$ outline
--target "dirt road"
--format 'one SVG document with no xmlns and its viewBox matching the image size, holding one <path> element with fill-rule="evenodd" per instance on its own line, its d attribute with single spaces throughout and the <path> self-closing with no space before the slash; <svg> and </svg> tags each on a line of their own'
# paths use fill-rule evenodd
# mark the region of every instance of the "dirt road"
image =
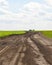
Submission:
<svg viewBox="0 0 52 65">
<path fill-rule="evenodd" d="M 32 33 L 27 33 L 23 35 L 13 35 L 0 39 L 0 49 L 1 47 L 0 52 L 0 65 L 52 65 L 52 41 L 48 40 L 37 33 L 37 34 L 30 32 Z"/>
</svg>

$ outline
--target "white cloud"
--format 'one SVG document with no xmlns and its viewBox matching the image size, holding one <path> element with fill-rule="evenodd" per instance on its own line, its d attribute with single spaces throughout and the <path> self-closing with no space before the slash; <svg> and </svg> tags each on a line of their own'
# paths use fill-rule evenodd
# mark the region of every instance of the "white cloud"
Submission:
<svg viewBox="0 0 52 65">
<path fill-rule="evenodd" d="M 26 19 L 26 18 L 30 20 L 30 18 L 33 19 L 34 18 L 39 19 L 41 17 L 43 17 L 44 14 L 44 16 L 45 17 L 50 16 L 45 14 L 47 14 L 47 11 L 43 10 L 49 7 L 46 7 L 48 6 L 35 2 L 31 2 L 24 5 L 24 6 L 19 13 L 16 14 L 9 11 L 5 9 L 1 8 L 0 7 L 0 11 L 4 12 L 5 14 L 0 17 L 2 20 L 2 16 L 4 19 L 7 19 L 7 17 L 11 19 L 15 19 L 13 20 L 17 19 L 15 20 L 20 19 Z M 40 13 L 43 14 L 43 15 L 39 16 L 41 15 L 39 15 Z M 5 0 L 5 1 L 6 1 L 7 0 Z M 40 20 L 41 20 L 42 19 L 40 19 Z"/>
<path fill-rule="evenodd" d="M 45 0 L 46 3 L 50 6 L 52 6 L 52 0 Z"/>
<path fill-rule="evenodd" d="M 0 8 L 7 9 L 8 9 L 8 1 L 6 0 L 0 0 Z"/>
<path fill-rule="evenodd" d="M 44 20 L 37 22 L 36 25 L 36 30 L 52 30 L 52 22 L 46 21 L 42 21 Z"/>
<path fill-rule="evenodd" d="M 38 22 L 38 21 L 42 21 L 43 20 L 43 21 L 46 21 L 45 19 L 47 19 L 52 17 L 52 13 L 48 12 L 46 9 L 48 9 L 49 10 L 49 6 L 46 5 L 46 4 L 40 4 L 40 3 L 36 3 L 36 2 L 30 2 L 30 3 L 24 5 L 24 8 L 21 10 L 22 12 L 20 13 L 22 18 L 23 19 L 27 20 L 28 19 L 28 21 L 33 21 L 33 20 Z M 39 20 L 37 21 L 37 20 Z"/>
<path fill-rule="evenodd" d="M 1 17 L 4 16 L 4 19 L 6 15 L 9 15 L 10 14 L 10 11 L 8 11 L 8 1 L 7 0 L 0 0 L 0 12 L 3 12 L 3 15 L 0 16 L 0 19 L 3 19 Z M 4 16 L 5 15 L 5 16 Z"/>
<path fill-rule="evenodd" d="M 31 2 L 26 4 L 25 3 L 24 8 L 26 8 L 28 10 L 40 9 L 41 5 L 39 3 L 35 2 Z"/>
<path fill-rule="evenodd" d="M 11 21 L 7 23 L 6 24 L 7 21 L 3 23 L 1 23 L 0 28 L 0 30 L 27 30 L 31 29 L 40 30 L 52 30 L 52 22 L 40 21 L 36 22 L 38 21 L 34 22 L 36 21 L 28 23 L 17 22 L 17 20 L 15 24 L 13 20 L 11 24 Z"/>
<path fill-rule="evenodd" d="M 6 0 L 0 0 L 0 4 L 3 5 L 8 5 L 8 1 Z"/>
<path fill-rule="evenodd" d="M 0 2 L 7 1 L 5 0 L 0 0 Z"/>
<path fill-rule="evenodd" d="M 34 16 L 32 15 L 36 16 L 40 10 L 41 6 L 39 3 L 34 2 L 30 2 L 30 3 L 24 5 L 24 10 L 25 14 L 32 16 Z"/>
<path fill-rule="evenodd" d="M 52 22 L 50 20 L 52 17 L 52 12 L 50 12 L 46 11 L 49 10 L 50 8 L 50 6 L 45 5 L 47 4 L 42 4 L 35 2 L 30 2 L 26 4 L 25 4 L 23 8 L 21 8 L 19 13 L 12 13 L 12 12 L 8 10 L 8 1 L 6 0 L 0 0 L 0 3 L 3 4 L 1 3 L 2 1 L 5 5 L 0 5 L 4 7 L 0 8 L 0 11 L 4 12 L 4 14 L 0 16 L 0 21 L 3 21 L 1 22 L 0 22 L 1 26 L 0 24 L 0 29 L 7 29 L 5 30 L 9 29 L 7 30 L 11 29 L 9 30 L 14 29 L 16 30 L 17 29 L 38 29 L 36 30 L 41 29 L 52 29 Z M 15 22 L 17 23 L 10 23 L 11 22 Z M 10 21 L 9 23 L 6 23 L 6 22 Z M 2 23 L 4 20 L 4 24 Z M 49 20 L 48 21 L 48 19 L 49 19 Z M 3 25 L 2 26 L 2 24 L 3 24 Z M 46 9 L 47 9 L 47 10 L 46 10 Z"/>
</svg>

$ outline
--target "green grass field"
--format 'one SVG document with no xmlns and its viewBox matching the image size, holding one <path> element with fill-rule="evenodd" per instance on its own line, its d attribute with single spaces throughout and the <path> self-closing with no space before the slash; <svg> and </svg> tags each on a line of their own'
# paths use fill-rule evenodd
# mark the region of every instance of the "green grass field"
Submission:
<svg viewBox="0 0 52 65">
<path fill-rule="evenodd" d="M 9 36 L 7 35 L 16 34 L 24 34 L 26 32 L 24 31 L 0 31 L 0 37 Z M 42 34 L 49 38 L 52 38 L 52 31 L 40 31 Z"/>
<path fill-rule="evenodd" d="M 43 35 L 49 38 L 52 38 L 52 31 L 40 31 Z"/>
<path fill-rule="evenodd" d="M 26 32 L 24 31 L 0 31 L 0 37 L 9 36 L 7 35 L 16 34 L 24 34 Z"/>
</svg>

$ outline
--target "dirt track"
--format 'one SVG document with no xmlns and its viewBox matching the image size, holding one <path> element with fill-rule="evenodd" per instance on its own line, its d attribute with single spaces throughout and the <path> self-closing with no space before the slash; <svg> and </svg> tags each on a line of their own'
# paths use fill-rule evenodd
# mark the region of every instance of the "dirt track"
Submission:
<svg viewBox="0 0 52 65">
<path fill-rule="evenodd" d="M 0 39 L 0 65 L 52 65 L 52 41 L 50 40 L 49 40 L 43 36 L 42 35 L 42 34 L 30 32 L 27 33 L 23 35 L 12 35 L 7 37 L 1 38 Z"/>
</svg>

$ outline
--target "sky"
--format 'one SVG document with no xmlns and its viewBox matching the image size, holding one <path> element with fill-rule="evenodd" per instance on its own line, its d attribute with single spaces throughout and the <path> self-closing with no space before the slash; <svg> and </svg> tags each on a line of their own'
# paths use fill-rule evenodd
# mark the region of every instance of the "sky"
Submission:
<svg viewBox="0 0 52 65">
<path fill-rule="evenodd" d="M 40 30 L 52 30 L 52 0 L 0 0 L 0 30 L 27 30 L 31 29 Z"/>
</svg>

